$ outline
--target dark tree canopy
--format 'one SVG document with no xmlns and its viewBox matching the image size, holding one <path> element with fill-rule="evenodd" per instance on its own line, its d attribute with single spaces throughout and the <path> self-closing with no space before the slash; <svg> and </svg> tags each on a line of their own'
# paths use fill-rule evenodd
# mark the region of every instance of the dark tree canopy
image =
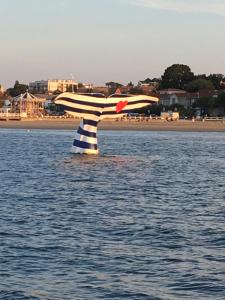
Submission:
<svg viewBox="0 0 225 300">
<path fill-rule="evenodd" d="M 222 74 L 210 74 L 208 77 L 208 78 L 212 83 L 215 89 L 220 89 L 222 88 L 221 83 L 224 79 L 224 75 Z"/>
<path fill-rule="evenodd" d="M 107 82 L 106 85 L 107 87 L 112 88 L 119 88 L 123 86 L 122 84 L 115 82 L 114 82 L 110 81 L 112 82 Z"/>
<path fill-rule="evenodd" d="M 205 74 L 199 74 L 201 75 L 197 75 L 196 74 L 195 79 L 203 79 L 211 81 L 211 84 L 212 82 L 214 88 L 218 90 L 223 88 L 222 87 L 221 82 L 225 79 L 223 74 L 211 74 L 208 76 Z"/>
<path fill-rule="evenodd" d="M 215 98 L 215 106 L 217 107 L 221 107 L 225 109 L 225 92 L 221 93 L 217 98 L 216 100 Z"/>
<path fill-rule="evenodd" d="M 84 84 L 79 82 L 78 84 L 78 88 L 83 88 L 84 86 Z"/>
<path fill-rule="evenodd" d="M 149 79 L 151 78 L 147 78 L 144 80 L 139 82 L 145 84 L 149 84 L 153 82 L 159 82 L 162 80 L 159 78 L 155 78 Z"/>
<path fill-rule="evenodd" d="M 129 87 L 134 87 L 134 85 L 131 81 L 126 85 Z"/>
<path fill-rule="evenodd" d="M 11 88 L 7 89 L 7 94 L 13 97 L 15 97 L 23 93 L 25 93 L 28 88 L 28 85 L 22 84 L 20 84 L 18 80 L 15 83 L 13 88 Z"/>
<path fill-rule="evenodd" d="M 195 75 L 194 78 L 195 79 L 202 79 L 207 80 L 208 78 L 206 74 L 197 74 L 199 75 Z"/>
<path fill-rule="evenodd" d="M 0 91 L 0 109 L 4 104 L 4 102 L 3 95 Z"/>
<path fill-rule="evenodd" d="M 4 106 L 5 101 L 7 98 L 6 94 L 5 93 L 0 91 L 0 108 Z M 1 88 L 1 84 L 0 86 Z"/>
<path fill-rule="evenodd" d="M 210 80 L 204 79 L 196 79 L 192 81 L 188 84 L 187 83 L 186 89 L 187 91 L 192 92 L 196 92 L 202 89 L 214 90 L 214 86 Z"/>
<path fill-rule="evenodd" d="M 163 77 L 162 75 L 162 80 L 160 86 L 161 89 L 171 88 L 184 89 L 185 89 L 186 85 L 194 79 L 194 75 L 189 66 L 181 64 L 173 64 L 172 66 L 168 67 L 165 71 Z"/>
<path fill-rule="evenodd" d="M 199 97 L 201 98 L 197 99 L 193 105 L 194 108 L 198 108 L 201 109 L 202 113 L 207 114 L 208 114 L 210 109 L 214 108 L 215 104 L 215 102 L 214 98 L 210 97 Z"/>
</svg>

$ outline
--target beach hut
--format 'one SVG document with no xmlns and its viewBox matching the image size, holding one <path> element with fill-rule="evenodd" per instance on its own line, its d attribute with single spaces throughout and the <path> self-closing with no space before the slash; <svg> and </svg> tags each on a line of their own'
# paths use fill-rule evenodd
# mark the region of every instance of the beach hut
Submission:
<svg viewBox="0 0 225 300">
<path fill-rule="evenodd" d="M 12 111 L 16 113 L 20 113 L 20 116 L 23 117 L 29 117 L 42 116 L 43 114 L 44 108 L 44 104 L 46 99 L 40 98 L 38 98 L 32 94 L 27 91 L 25 93 L 13 98 L 12 103 Z"/>
</svg>

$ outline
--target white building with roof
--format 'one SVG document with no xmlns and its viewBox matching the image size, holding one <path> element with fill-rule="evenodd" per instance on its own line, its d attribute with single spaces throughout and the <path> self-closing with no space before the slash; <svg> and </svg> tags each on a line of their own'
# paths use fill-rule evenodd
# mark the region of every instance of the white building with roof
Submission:
<svg viewBox="0 0 225 300">
<path fill-rule="evenodd" d="M 70 90 L 71 91 L 77 90 L 78 84 L 79 83 L 72 79 L 54 79 L 50 80 L 44 80 L 36 81 L 29 83 L 29 91 L 36 94 L 39 93 L 39 94 L 48 93 L 52 93 L 56 91 L 65 92 Z"/>
<path fill-rule="evenodd" d="M 160 90 L 158 91 L 159 95 L 159 104 L 166 105 L 164 106 L 169 106 L 174 104 L 178 104 L 182 105 L 187 108 L 187 106 L 188 108 L 191 104 L 189 100 L 189 95 L 186 91 L 177 89 L 175 89 L 169 88 L 171 89 Z"/>
</svg>

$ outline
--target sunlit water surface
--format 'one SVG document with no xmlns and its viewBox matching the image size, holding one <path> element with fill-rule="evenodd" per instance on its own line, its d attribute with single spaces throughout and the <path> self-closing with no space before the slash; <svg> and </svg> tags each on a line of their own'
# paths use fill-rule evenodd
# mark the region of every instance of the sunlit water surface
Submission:
<svg viewBox="0 0 225 300">
<path fill-rule="evenodd" d="M 221 133 L 138 132 L 132 131 L 100 131 L 99 136 L 100 156 L 73 156 L 68 152 L 73 138 L 73 131 L 32 130 L 0 130 L 0 135 L 0 277 L 0 299 L 8 300 L 109 299 L 225 299 L 225 134 Z"/>
</svg>

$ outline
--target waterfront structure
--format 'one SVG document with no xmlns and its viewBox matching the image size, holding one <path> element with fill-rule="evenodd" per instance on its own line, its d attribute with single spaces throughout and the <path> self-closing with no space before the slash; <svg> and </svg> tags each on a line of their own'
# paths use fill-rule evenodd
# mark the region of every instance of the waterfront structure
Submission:
<svg viewBox="0 0 225 300">
<path fill-rule="evenodd" d="M 162 120 L 172 121 L 176 121 L 179 120 L 179 112 L 167 111 L 162 111 L 160 116 Z"/>
<path fill-rule="evenodd" d="M 53 79 L 51 80 L 44 80 L 36 81 L 29 83 L 29 91 L 35 94 L 43 94 L 48 93 L 50 94 L 56 91 L 61 92 L 72 91 L 70 92 L 76 91 L 78 87 L 78 83 L 72 79 Z"/>
<path fill-rule="evenodd" d="M 44 108 L 44 104 L 46 99 L 42 98 L 38 98 L 33 95 L 27 91 L 25 93 L 13 98 L 12 103 L 12 112 L 15 113 L 20 113 L 20 116 L 23 117 L 29 117 L 42 116 L 43 114 Z"/>
</svg>

